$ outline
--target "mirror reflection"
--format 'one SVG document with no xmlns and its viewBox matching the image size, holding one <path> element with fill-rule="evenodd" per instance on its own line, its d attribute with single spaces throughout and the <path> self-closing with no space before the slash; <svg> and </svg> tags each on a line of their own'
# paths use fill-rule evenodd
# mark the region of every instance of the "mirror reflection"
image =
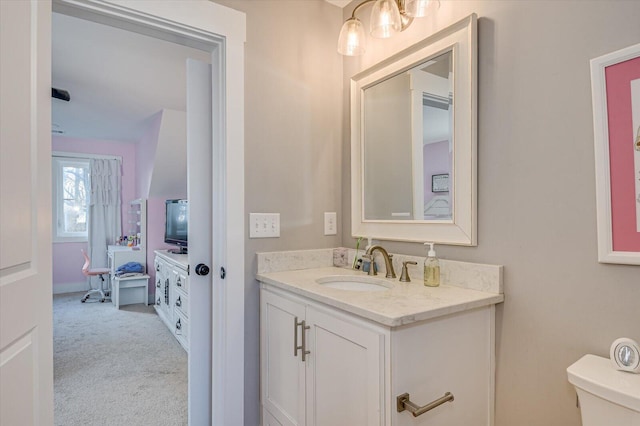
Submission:
<svg viewBox="0 0 640 426">
<path fill-rule="evenodd" d="M 453 150 L 453 80 L 452 51 L 448 51 L 416 66 L 363 89 L 363 155 L 364 219 L 369 220 L 389 220 L 434 221 L 452 219 L 453 182 L 452 178 Z"/>
</svg>

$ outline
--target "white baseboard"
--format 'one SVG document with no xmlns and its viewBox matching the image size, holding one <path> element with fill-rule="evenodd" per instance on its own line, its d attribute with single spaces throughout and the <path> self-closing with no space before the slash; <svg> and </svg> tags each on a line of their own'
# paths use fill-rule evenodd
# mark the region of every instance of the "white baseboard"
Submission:
<svg viewBox="0 0 640 426">
<path fill-rule="evenodd" d="M 88 285 L 86 280 L 82 282 L 70 283 L 58 283 L 53 286 L 53 294 L 73 293 L 74 292 L 88 291 Z"/>
</svg>

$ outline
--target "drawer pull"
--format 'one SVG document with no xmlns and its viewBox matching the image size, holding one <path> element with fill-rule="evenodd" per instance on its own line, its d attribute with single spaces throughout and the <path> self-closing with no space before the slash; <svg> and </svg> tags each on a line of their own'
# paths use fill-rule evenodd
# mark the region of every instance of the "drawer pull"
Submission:
<svg viewBox="0 0 640 426">
<path fill-rule="evenodd" d="M 454 400 L 454 396 L 450 392 L 446 392 L 444 396 L 421 407 L 410 401 L 410 397 L 409 393 L 405 393 L 401 395 L 397 396 L 397 411 L 401 412 L 406 410 L 412 413 L 414 417 L 421 415 L 447 402 Z"/>
<path fill-rule="evenodd" d="M 161 301 L 160 297 L 158 297 L 157 302 L 156 304 L 159 305 L 161 305 Z"/>
<path fill-rule="evenodd" d="M 181 320 L 179 318 L 178 321 L 176 323 L 175 327 L 177 331 L 181 330 L 182 326 L 181 324 Z"/>
<path fill-rule="evenodd" d="M 160 288 L 161 286 L 161 281 L 162 280 L 158 279 L 156 284 L 156 288 Z"/>
<path fill-rule="evenodd" d="M 177 307 L 181 307 L 182 305 L 181 297 L 179 296 L 175 303 L 175 304 Z"/>
<path fill-rule="evenodd" d="M 179 278 L 178 277 L 176 284 L 178 287 L 182 287 L 181 279 Z"/>
</svg>

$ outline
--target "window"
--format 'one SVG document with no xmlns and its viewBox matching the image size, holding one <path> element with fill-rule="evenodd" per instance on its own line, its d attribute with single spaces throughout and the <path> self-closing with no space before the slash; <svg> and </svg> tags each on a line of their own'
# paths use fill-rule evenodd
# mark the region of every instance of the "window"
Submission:
<svg viewBox="0 0 640 426">
<path fill-rule="evenodd" d="M 53 219 L 54 241 L 87 241 L 88 235 L 88 216 L 90 185 L 90 166 L 89 159 L 61 157 L 53 157 L 52 171 L 53 175 Z"/>
</svg>

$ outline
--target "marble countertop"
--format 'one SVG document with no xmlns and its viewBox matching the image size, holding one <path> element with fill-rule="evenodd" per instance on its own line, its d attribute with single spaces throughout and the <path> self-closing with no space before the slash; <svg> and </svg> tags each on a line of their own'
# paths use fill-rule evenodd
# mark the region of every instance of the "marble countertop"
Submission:
<svg viewBox="0 0 640 426">
<path fill-rule="evenodd" d="M 368 319 L 389 327 L 394 327 L 426 320 L 445 315 L 504 302 L 504 294 L 475 290 L 449 285 L 442 285 L 438 287 L 425 287 L 420 279 L 407 283 L 400 282 L 396 279 L 385 279 L 383 274 L 375 277 L 387 280 L 391 288 L 385 291 L 363 292 L 331 288 L 318 284 L 316 280 L 323 277 L 339 275 L 354 276 L 367 276 L 362 272 L 344 268 L 328 267 L 260 273 L 256 276 L 259 281 L 290 292 Z"/>
</svg>

